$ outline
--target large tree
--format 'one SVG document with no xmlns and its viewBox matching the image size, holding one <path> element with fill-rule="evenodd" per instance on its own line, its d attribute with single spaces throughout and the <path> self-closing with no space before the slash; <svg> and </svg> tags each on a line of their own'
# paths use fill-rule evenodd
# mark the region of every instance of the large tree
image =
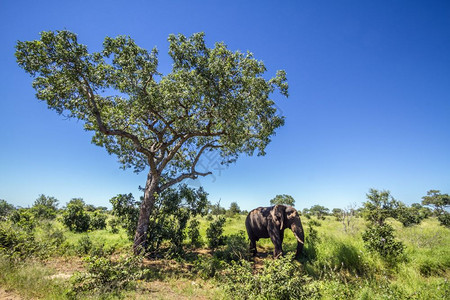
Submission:
<svg viewBox="0 0 450 300">
<path fill-rule="evenodd" d="M 151 52 L 141 48 L 128 36 L 105 37 L 102 51 L 90 53 L 85 45 L 78 43 L 76 35 L 68 31 L 42 32 L 39 40 L 18 42 L 16 46 L 17 63 L 34 78 L 33 85 L 37 92 L 36 97 L 47 102 L 49 108 L 60 114 L 81 120 L 86 130 L 94 131 L 93 144 L 105 147 L 110 154 L 115 154 L 124 168 L 132 167 L 137 172 L 148 170 L 134 243 L 135 253 L 145 248 L 149 217 L 156 198 L 165 189 L 186 179 L 212 174 L 207 170 L 198 170 L 197 166 L 203 154 L 217 150 L 220 163 L 225 164 L 235 161 L 240 153 L 264 155 L 265 149 L 276 129 L 284 124 L 284 118 L 278 114 L 270 95 L 277 89 L 285 96 L 289 95 L 285 71 L 278 71 L 275 77 L 267 80 L 263 76 L 266 70 L 263 62 L 256 60 L 251 53 L 231 52 L 224 43 L 216 43 L 212 49 L 206 46 L 203 33 L 194 34 L 190 37 L 169 35 L 169 54 L 173 61 L 171 73 L 164 75 L 157 71 L 158 62 L 156 47 Z"/>
</svg>

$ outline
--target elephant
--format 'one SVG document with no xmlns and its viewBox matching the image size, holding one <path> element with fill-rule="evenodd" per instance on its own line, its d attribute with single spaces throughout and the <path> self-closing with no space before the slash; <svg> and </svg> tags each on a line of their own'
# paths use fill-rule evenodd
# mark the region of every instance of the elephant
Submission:
<svg viewBox="0 0 450 300">
<path fill-rule="evenodd" d="M 282 244 L 284 236 L 284 231 L 286 228 L 290 228 L 297 240 L 297 245 L 296 258 L 299 258 L 303 249 L 304 241 L 304 233 L 301 221 L 298 213 L 296 209 L 290 206 L 282 205 L 277 205 L 270 207 L 259 207 L 249 212 L 245 222 L 247 233 L 250 240 L 250 250 L 255 257 L 257 253 L 256 242 L 261 238 L 270 238 L 275 247 L 274 252 L 274 257 L 277 258 L 283 253 Z"/>
</svg>

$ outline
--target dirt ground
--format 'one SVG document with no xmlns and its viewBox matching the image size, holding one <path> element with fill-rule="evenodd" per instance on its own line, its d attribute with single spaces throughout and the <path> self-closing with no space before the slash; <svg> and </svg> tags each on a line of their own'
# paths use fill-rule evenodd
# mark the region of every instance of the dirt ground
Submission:
<svg viewBox="0 0 450 300">
<path fill-rule="evenodd" d="M 7 290 L 2 287 L 0 287 L 0 300 L 18 300 L 23 299 L 18 295 L 11 291 Z"/>
</svg>

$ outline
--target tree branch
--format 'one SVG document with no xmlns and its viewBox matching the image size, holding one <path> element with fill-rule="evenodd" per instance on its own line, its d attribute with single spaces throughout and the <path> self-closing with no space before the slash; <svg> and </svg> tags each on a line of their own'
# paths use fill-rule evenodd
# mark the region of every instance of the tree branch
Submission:
<svg viewBox="0 0 450 300">
<path fill-rule="evenodd" d="M 212 172 L 199 172 L 195 170 L 195 168 L 201 156 L 206 149 L 210 149 L 219 148 L 223 146 L 211 144 L 205 144 L 199 151 L 196 156 L 191 167 L 191 172 L 189 173 L 184 173 L 173 179 L 169 181 L 165 184 L 160 187 L 161 191 L 162 191 L 173 185 L 182 181 L 182 180 L 190 178 L 191 179 L 195 179 L 199 176 L 206 176 L 212 174 Z"/>
</svg>

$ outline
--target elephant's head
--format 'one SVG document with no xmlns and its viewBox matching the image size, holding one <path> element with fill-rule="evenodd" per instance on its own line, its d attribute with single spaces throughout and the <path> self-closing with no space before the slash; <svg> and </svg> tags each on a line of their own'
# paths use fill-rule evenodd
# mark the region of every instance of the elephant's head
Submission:
<svg viewBox="0 0 450 300">
<path fill-rule="evenodd" d="M 282 230 L 287 228 L 291 229 L 294 235 L 297 240 L 297 252 L 296 256 L 298 257 L 302 251 L 304 243 L 304 233 L 301 221 L 298 213 L 296 209 L 290 206 L 281 205 L 277 205 L 273 207 L 271 213 L 275 224 Z"/>
</svg>

